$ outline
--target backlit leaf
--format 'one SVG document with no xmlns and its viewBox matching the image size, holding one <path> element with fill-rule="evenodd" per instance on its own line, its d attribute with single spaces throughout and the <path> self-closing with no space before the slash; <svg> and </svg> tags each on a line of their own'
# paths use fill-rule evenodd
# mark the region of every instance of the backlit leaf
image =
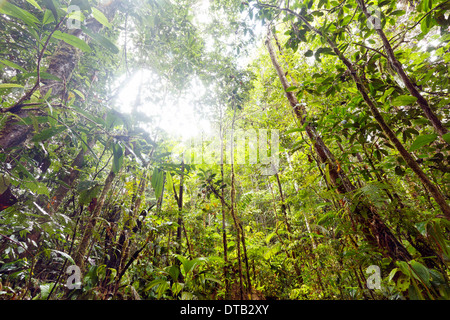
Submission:
<svg viewBox="0 0 450 320">
<path fill-rule="evenodd" d="M 111 28 L 111 25 L 106 17 L 101 11 L 94 7 L 92 7 L 92 13 L 95 19 L 100 23 L 105 26 L 109 28 Z"/>
<path fill-rule="evenodd" d="M 81 39 L 77 37 L 76 36 L 61 32 L 61 31 L 58 30 L 53 33 L 53 37 L 56 39 L 61 40 L 85 52 L 89 52 L 92 50 L 91 49 L 87 43 Z"/>
<path fill-rule="evenodd" d="M 410 151 L 414 151 L 426 145 L 431 143 L 431 142 L 435 141 L 438 135 L 436 134 L 428 134 L 424 135 L 418 136 L 412 144 L 410 148 Z"/>
<path fill-rule="evenodd" d="M 413 104 L 417 101 L 417 98 L 407 95 L 402 95 L 397 97 L 390 103 L 394 106 L 405 106 Z"/>
</svg>

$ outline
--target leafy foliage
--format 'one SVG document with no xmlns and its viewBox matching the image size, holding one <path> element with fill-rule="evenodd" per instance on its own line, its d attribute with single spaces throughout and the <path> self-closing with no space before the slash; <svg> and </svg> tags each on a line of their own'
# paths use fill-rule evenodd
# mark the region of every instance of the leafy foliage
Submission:
<svg viewBox="0 0 450 320">
<path fill-rule="evenodd" d="M 448 1 L 370 1 L 372 19 L 363 12 L 360 1 L 296 0 L 281 8 L 279 2 L 218 0 L 209 3 L 190 0 L 160 1 L 112 1 L 106 4 L 88 0 L 0 1 L 0 151 L 0 299 L 301 299 L 449 299 L 450 223 L 442 208 L 367 105 L 371 98 L 386 125 L 448 203 L 449 191 L 449 79 L 450 47 Z M 176 137 L 162 129 L 164 121 L 177 128 L 177 113 L 190 106 L 198 119 L 208 119 L 221 145 L 230 129 L 241 128 L 258 132 L 269 129 L 280 131 L 277 174 L 266 175 L 263 163 L 193 163 L 204 151 L 200 145 L 182 153 Z M 381 269 L 381 287 L 372 290 L 367 284 L 367 267 L 375 265 Z M 264 41 L 272 42 L 288 85 L 283 86 Z M 68 265 L 81 267 L 80 288 L 68 288 Z M 304 109 L 304 120 L 294 116 L 293 108 Z M 69 10 L 71 4 L 80 7 L 79 16 Z M 356 74 L 352 74 L 343 61 L 351 62 Z M 406 250 L 403 256 L 394 254 L 399 246 Z M 239 156 L 250 159 L 250 147 Z M 298 99 L 295 107 L 285 97 Z M 352 190 L 339 190 L 346 182 Z M 182 105 L 176 113 L 169 106 Z M 405 70 L 403 76 L 394 60 Z M 424 112 L 424 100 L 431 110 Z M 274 38 L 264 36 L 268 29 Z M 414 90 L 404 80 L 410 79 Z"/>
</svg>

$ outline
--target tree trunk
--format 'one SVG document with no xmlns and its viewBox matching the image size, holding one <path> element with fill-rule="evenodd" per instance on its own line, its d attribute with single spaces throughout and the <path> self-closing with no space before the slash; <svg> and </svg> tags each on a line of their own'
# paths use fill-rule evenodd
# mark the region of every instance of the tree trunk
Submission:
<svg viewBox="0 0 450 320">
<path fill-rule="evenodd" d="M 285 200 L 281 183 L 278 173 L 275 173 L 276 178 L 281 201 L 281 207 L 283 215 L 283 218 L 287 228 L 288 234 L 288 239 L 290 243 L 292 240 L 291 235 L 292 237 L 292 232 L 290 224 L 288 220 L 287 214 L 287 210 L 288 206 Z M 294 268 L 298 277 L 302 280 L 302 277 L 301 272 L 298 266 L 296 261 L 297 257 L 295 250 L 292 250 L 292 256 L 293 260 Z"/>
<path fill-rule="evenodd" d="M 225 298 L 226 300 L 230 298 L 230 282 L 228 274 L 228 253 L 227 238 L 226 223 L 224 193 L 225 192 L 224 188 L 221 188 L 221 203 L 222 225 L 222 237 L 223 241 L 224 259 L 224 265 L 223 269 L 225 284 Z M 223 146 L 224 148 L 223 139 L 223 128 L 221 123 L 220 137 L 221 139 L 221 163 L 220 161 L 221 178 L 222 184 L 224 180 L 224 153 Z"/>
<path fill-rule="evenodd" d="M 184 161 L 182 161 L 181 166 L 180 182 L 178 200 L 177 198 L 178 210 L 177 231 L 176 235 L 177 247 L 176 252 L 177 254 L 181 254 L 182 229 L 183 220 L 182 216 L 183 204 L 183 191 L 184 185 L 183 187 L 184 181 Z"/>
<path fill-rule="evenodd" d="M 241 234 L 241 238 L 243 249 L 245 266 L 246 266 L 247 285 L 248 289 L 247 291 L 249 295 L 248 295 L 251 300 L 252 294 L 252 285 L 250 275 L 250 271 L 248 261 L 246 245 L 245 240 L 245 235 L 242 223 L 239 223 L 240 230 Z"/>
<path fill-rule="evenodd" d="M 238 264 L 239 284 L 239 288 L 240 298 L 242 301 L 244 297 L 243 292 L 243 278 L 242 271 L 241 254 L 241 250 L 240 245 L 241 247 L 240 230 L 239 223 L 236 215 L 235 208 L 235 198 L 236 194 L 235 185 L 234 159 L 234 136 L 232 134 L 230 143 L 231 145 L 231 155 L 230 153 L 231 161 L 231 179 L 230 202 L 230 212 L 234 222 L 236 233 L 237 256 Z M 232 131 L 234 134 L 234 127 L 236 112 L 236 107 L 234 107 L 233 117 L 232 124 Z"/>
</svg>

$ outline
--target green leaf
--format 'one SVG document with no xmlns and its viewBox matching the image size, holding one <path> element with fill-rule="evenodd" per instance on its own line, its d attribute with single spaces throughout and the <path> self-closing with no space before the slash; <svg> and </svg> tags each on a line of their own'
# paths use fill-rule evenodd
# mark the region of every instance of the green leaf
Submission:
<svg viewBox="0 0 450 320">
<path fill-rule="evenodd" d="M 1 83 L 0 85 L 0 89 L 9 88 L 23 88 L 23 86 L 18 84 L 6 83 Z"/>
<path fill-rule="evenodd" d="M 68 260 L 73 264 L 75 264 L 75 263 L 72 257 L 68 254 L 64 252 L 58 250 L 52 249 L 51 250 L 51 251 L 56 253 L 62 256 Z"/>
<path fill-rule="evenodd" d="M 416 150 L 426 145 L 431 143 L 431 142 L 435 141 L 438 135 L 436 134 L 428 134 L 424 135 L 418 136 L 412 144 L 410 148 L 410 150 L 411 152 Z"/>
<path fill-rule="evenodd" d="M 84 100 L 85 100 L 85 98 L 84 94 L 80 91 L 76 89 L 73 89 L 73 93 L 74 92 L 80 97 Z"/>
<path fill-rule="evenodd" d="M 296 86 L 292 86 L 288 88 L 287 87 L 286 92 L 291 92 L 296 90 L 298 88 Z"/>
<path fill-rule="evenodd" d="M 393 279 L 395 275 L 399 269 L 397 268 L 393 268 L 395 269 L 392 269 L 387 279 L 388 279 L 388 282 L 391 282 Z"/>
<path fill-rule="evenodd" d="M 406 12 L 403 10 L 396 10 L 392 12 L 388 15 L 400 16 L 403 16 Z"/>
<path fill-rule="evenodd" d="M 169 192 L 173 192 L 173 180 L 171 175 L 170 172 L 166 172 L 166 179 L 167 189 Z"/>
<path fill-rule="evenodd" d="M 411 276 L 409 269 L 409 268 L 408 264 L 404 261 L 397 261 L 396 264 L 400 269 L 403 274 L 409 277 Z"/>
<path fill-rule="evenodd" d="M 10 61 L 6 60 L 2 59 L 4 60 L 0 60 L 0 64 L 1 63 L 9 67 L 19 70 L 23 72 L 26 72 L 26 70 L 20 66 Z"/>
<path fill-rule="evenodd" d="M 430 286 L 430 280 L 431 276 L 429 271 L 427 267 L 426 267 L 420 263 L 414 260 L 412 260 L 409 262 L 414 272 L 413 275 L 416 276 L 417 279 L 422 281 L 423 282 L 428 286 Z"/>
<path fill-rule="evenodd" d="M 158 199 L 161 195 L 163 189 L 164 179 L 163 171 L 161 171 L 157 168 L 155 168 L 152 174 L 151 181 L 152 186 L 155 192 L 155 197 Z"/>
<path fill-rule="evenodd" d="M 46 300 L 48 296 L 52 290 L 55 284 L 56 283 L 48 283 L 46 284 L 42 284 L 38 287 L 40 288 L 40 293 L 32 299 L 35 300 Z"/>
<path fill-rule="evenodd" d="M 53 127 L 45 129 L 40 132 L 36 134 L 35 134 L 31 140 L 34 142 L 38 142 L 42 141 L 47 140 L 53 136 L 67 129 L 65 126 L 61 126 L 57 127 Z"/>
<path fill-rule="evenodd" d="M 329 185 L 330 183 L 331 185 L 330 170 L 330 165 L 328 164 L 327 163 L 325 173 L 326 179 Z"/>
<path fill-rule="evenodd" d="M 305 130 L 303 127 L 302 128 L 298 128 L 290 129 L 284 132 L 284 134 L 288 134 L 296 132 L 301 132 Z"/>
<path fill-rule="evenodd" d="M 450 143 L 450 132 L 445 134 L 441 137 L 445 140 L 443 141 L 446 141 L 448 143 Z"/>
<path fill-rule="evenodd" d="M 11 183 L 10 182 L 10 176 L 6 174 L 0 173 L 0 194 L 3 194 L 8 188 Z"/>
<path fill-rule="evenodd" d="M 156 292 L 157 290 L 158 298 L 159 298 L 163 295 L 167 288 L 169 288 L 169 283 L 167 280 L 163 279 L 157 279 L 150 282 L 150 283 L 146 285 L 145 290 L 147 291 L 151 289 L 156 286 L 158 286 Z"/>
<path fill-rule="evenodd" d="M 193 300 L 195 296 L 194 295 L 193 293 L 185 291 L 183 291 L 181 295 L 181 300 Z"/>
<path fill-rule="evenodd" d="M 79 7 L 80 9 L 80 10 L 89 12 L 90 13 L 92 12 L 92 8 L 89 2 L 89 0 L 71 0 L 70 3 L 70 5 L 74 5 Z"/>
<path fill-rule="evenodd" d="M 80 28 L 96 42 L 114 54 L 117 54 L 119 51 L 118 47 L 110 40 L 102 35 L 97 33 L 95 33 L 83 26 Z"/>
<path fill-rule="evenodd" d="M 313 56 L 313 51 L 312 50 L 308 50 L 304 53 L 305 57 L 309 57 Z"/>
<path fill-rule="evenodd" d="M 30 13 L 6 1 L 0 7 L 0 13 L 2 13 L 18 19 L 21 20 L 26 24 L 32 27 L 36 27 L 36 25 L 40 21 L 34 16 Z"/>
<path fill-rule="evenodd" d="M 416 102 L 417 100 L 417 98 L 407 95 L 402 95 L 397 97 L 390 103 L 394 106 L 403 106 L 410 105 Z"/>
<path fill-rule="evenodd" d="M 171 292 L 172 290 L 172 294 L 176 296 L 183 288 L 184 287 L 184 283 L 174 282 L 172 285 Z"/>
<path fill-rule="evenodd" d="M 410 279 L 414 282 L 409 286 L 408 291 L 409 299 L 412 300 L 424 300 L 424 298 L 422 294 L 419 289 L 415 283 L 414 279 Z"/>
<path fill-rule="evenodd" d="M 42 20 L 42 24 L 45 25 L 49 23 L 51 23 L 55 21 L 55 19 L 51 11 L 49 10 L 45 10 L 44 16 Z"/>
<path fill-rule="evenodd" d="M 50 74 L 46 72 L 40 72 L 39 75 L 40 75 L 40 79 L 47 80 L 54 80 L 60 82 L 62 82 L 62 80 L 58 77 L 54 75 Z M 22 76 L 27 77 L 37 77 L 37 72 L 32 72 L 28 73 L 26 73 Z"/>
<path fill-rule="evenodd" d="M 45 7 L 51 11 L 54 17 L 55 21 L 58 21 L 59 19 L 59 17 L 57 5 L 54 0 L 42 0 L 44 3 Z"/>
<path fill-rule="evenodd" d="M 49 191 L 45 184 L 35 181 L 28 181 L 30 182 L 25 182 L 24 184 L 30 191 L 34 193 L 39 194 L 50 196 Z M 43 213 L 45 214 L 49 214 L 45 211 L 40 207 L 37 208 Z"/>
<path fill-rule="evenodd" d="M 171 267 L 170 265 L 168 272 L 171 277 L 172 277 L 173 281 L 177 282 L 179 277 L 180 271 L 178 267 L 179 266 L 173 265 Z"/>
<path fill-rule="evenodd" d="M 422 33 L 425 34 L 427 34 L 431 28 L 431 15 L 427 15 L 427 17 L 421 21 L 421 25 L 420 23 Z"/>
<path fill-rule="evenodd" d="M 113 147 L 113 162 L 112 171 L 116 174 L 118 173 L 122 166 L 123 162 L 123 151 L 122 147 L 118 144 L 114 144 Z"/>
<path fill-rule="evenodd" d="M 105 26 L 109 28 L 111 28 L 111 25 L 106 17 L 101 11 L 94 7 L 92 7 L 92 13 L 94 18 L 100 23 Z"/>
<path fill-rule="evenodd" d="M 223 285 L 223 282 L 216 278 L 211 276 L 207 276 L 206 278 L 205 276 L 205 280 L 212 281 L 210 282 L 215 282 L 220 285 Z"/>
<path fill-rule="evenodd" d="M 53 37 L 56 39 L 61 40 L 85 52 L 89 52 L 92 50 L 91 49 L 87 43 L 81 39 L 77 37 L 76 36 L 61 32 L 61 31 L 58 30 L 53 33 Z"/>
<path fill-rule="evenodd" d="M 26 0 L 26 1 L 41 11 L 42 11 L 42 9 L 39 5 L 35 0 Z"/>
</svg>

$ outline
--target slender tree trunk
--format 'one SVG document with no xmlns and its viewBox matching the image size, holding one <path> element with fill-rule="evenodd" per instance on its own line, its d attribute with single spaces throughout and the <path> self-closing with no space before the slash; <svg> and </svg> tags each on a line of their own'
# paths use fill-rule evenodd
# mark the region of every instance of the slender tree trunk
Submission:
<svg viewBox="0 0 450 320">
<path fill-rule="evenodd" d="M 242 300 L 244 298 L 242 266 L 241 259 L 241 239 L 239 223 L 237 220 L 235 209 L 235 180 L 234 165 L 232 162 L 231 167 L 231 199 L 230 203 L 231 209 L 231 214 L 234 222 L 236 233 L 237 256 L 238 263 L 239 285 L 240 299 Z"/>
<path fill-rule="evenodd" d="M 277 180 L 278 189 L 280 194 L 281 204 L 282 202 L 281 207 L 282 211 L 284 220 L 290 237 L 290 236 L 292 232 L 290 224 L 288 220 L 287 213 L 287 206 L 285 200 L 281 183 L 278 173 L 275 173 L 275 176 Z"/>
<path fill-rule="evenodd" d="M 233 134 L 232 134 L 230 143 L 232 148 L 230 148 L 231 152 L 230 156 L 231 158 L 231 179 L 230 202 L 230 212 L 234 222 L 236 233 L 237 257 L 238 262 L 239 286 L 240 299 L 243 300 L 244 297 L 243 292 L 243 277 L 242 273 L 241 252 L 241 248 L 240 229 L 235 210 L 235 198 L 236 194 L 235 185 L 234 157 L 234 127 L 236 112 L 236 107 L 234 107 L 233 119 L 232 124 L 232 130 Z"/>
<path fill-rule="evenodd" d="M 284 221 L 286 225 L 288 233 L 288 238 L 290 243 L 292 240 L 292 231 L 287 215 L 287 211 L 288 205 L 287 205 L 285 200 L 281 183 L 278 173 L 275 173 L 276 178 L 281 201 L 281 207 Z M 297 256 L 294 248 L 291 253 L 293 259 L 294 269 L 297 275 L 301 280 L 302 278 L 301 272 L 297 264 Z"/>
<path fill-rule="evenodd" d="M 228 268 L 228 255 L 227 236 L 226 225 L 225 206 L 224 195 L 225 197 L 225 192 L 224 188 L 221 188 L 221 203 L 222 225 L 222 237 L 223 241 L 224 259 L 224 265 L 223 269 L 225 284 L 225 298 L 226 300 L 230 298 L 230 282 Z M 221 142 L 221 163 L 220 161 L 221 178 L 222 184 L 224 180 L 224 157 L 223 128 L 221 122 L 220 134 Z"/>
<path fill-rule="evenodd" d="M 177 254 L 181 254 L 182 229 L 183 220 L 182 216 L 183 204 L 183 191 L 184 185 L 183 187 L 184 181 L 184 161 L 182 161 L 181 166 L 180 182 L 178 200 L 178 220 L 177 222 L 178 224 L 176 236 L 177 246 L 176 252 Z"/>
<path fill-rule="evenodd" d="M 243 249 L 245 266 L 246 266 L 247 285 L 248 289 L 249 296 L 250 300 L 252 296 L 252 285 L 250 275 L 250 271 L 248 261 L 246 245 L 245 240 L 245 235 L 242 223 L 239 223 L 239 225 L 241 233 L 241 237 Z"/>
</svg>

